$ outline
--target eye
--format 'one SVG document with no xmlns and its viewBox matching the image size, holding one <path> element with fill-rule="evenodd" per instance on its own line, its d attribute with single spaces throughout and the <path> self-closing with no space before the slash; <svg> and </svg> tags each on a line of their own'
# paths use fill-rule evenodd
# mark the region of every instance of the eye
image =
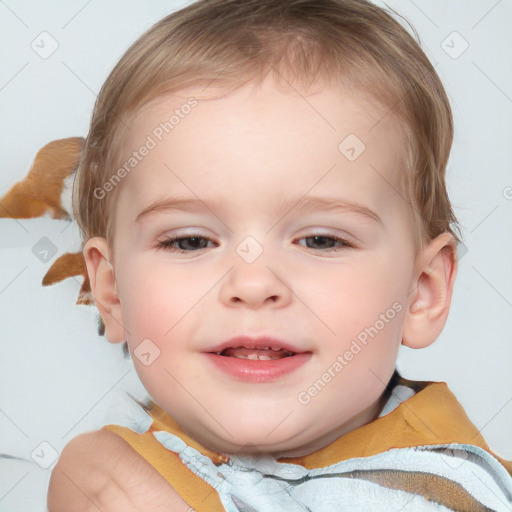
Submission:
<svg viewBox="0 0 512 512">
<path fill-rule="evenodd" d="M 211 242 L 211 240 L 198 234 L 193 234 L 186 236 L 180 236 L 170 237 L 158 243 L 157 247 L 162 248 L 168 251 L 182 253 L 188 253 L 207 248 L 208 242 Z M 347 248 L 352 248 L 355 246 L 344 238 L 333 235 L 312 235 L 307 237 L 303 237 L 297 240 L 302 240 L 311 241 L 306 243 L 306 247 L 311 249 L 324 250 L 327 252 L 335 252 Z"/>
<path fill-rule="evenodd" d="M 183 253 L 192 252 L 206 248 L 207 243 L 211 240 L 198 234 L 194 234 L 187 236 L 182 236 L 170 237 L 162 241 L 158 242 L 158 248 L 162 248 L 169 251 Z M 206 241 L 206 244 L 203 242 Z"/>
<path fill-rule="evenodd" d="M 306 243 L 306 247 L 314 249 L 327 249 L 327 252 L 337 251 L 341 250 L 345 248 L 352 248 L 355 246 L 347 240 L 343 238 L 333 235 L 322 235 L 313 235 L 301 238 L 300 240 L 312 241 L 312 243 Z M 338 248 L 333 248 L 333 243 L 338 244 Z"/>
</svg>

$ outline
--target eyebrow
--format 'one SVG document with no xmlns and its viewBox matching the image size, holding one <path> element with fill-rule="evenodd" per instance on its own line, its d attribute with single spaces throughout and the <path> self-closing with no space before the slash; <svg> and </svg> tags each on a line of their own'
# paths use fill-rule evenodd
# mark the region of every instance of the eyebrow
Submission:
<svg viewBox="0 0 512 512">
<path fill-rule="evenodd" d="M 332 197 L 319 197 L 307 196 L 305 197 L 291 197 L 281 202 L 278 209 L 278 213 L 284 217 L 292 210 L 298 213 L 305 214 L 314 211 L 320 211 L 338 213 L 354 213 L 362 215 L 378 223 L 382 223 L 381 219 L 375 212 L 368 208 L 359 204 L 342 200 Z M 206 200 L 191 198 L 167 197 L 167 198 L 156 200 L 149 205 L 137 215 L 135 222 L 138 223 L 147 217 L 160 212 L 183 211 L 221 211 L 225 204 L 225 198 Z"/>
</svg>

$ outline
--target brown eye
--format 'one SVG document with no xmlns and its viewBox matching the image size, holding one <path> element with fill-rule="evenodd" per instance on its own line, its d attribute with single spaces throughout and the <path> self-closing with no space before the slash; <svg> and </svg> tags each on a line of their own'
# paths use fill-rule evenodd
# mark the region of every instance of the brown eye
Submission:
<svg viewBox="0 0 512 512">
<path fill-rule="evenodd" d="M 163 248 L 167 250 L 179 252 L 183 253 L 188 252 L 192 252 L 206 248 L 207 245 L 210 239 L 197 235 L 192 235 L 190 236 L 181 236 L 171 237 L 158 243 L 158 248 Z"/>
<path fill-rule="evenodd" d="M 311 241 L 306 243 L 306 247 L 312 249 L 323 250 L 327 249 L 328 252 L 333 249 L 335 251 L 340 250 L 344 248 L 351 248 L 354 246 L 349 242 L 343 238 L 332 235 L 313 235 L 311 236 L 301 238 L 301 240 Z M 338 246 L 336 249 L 336 243 Z"/>
</svg>

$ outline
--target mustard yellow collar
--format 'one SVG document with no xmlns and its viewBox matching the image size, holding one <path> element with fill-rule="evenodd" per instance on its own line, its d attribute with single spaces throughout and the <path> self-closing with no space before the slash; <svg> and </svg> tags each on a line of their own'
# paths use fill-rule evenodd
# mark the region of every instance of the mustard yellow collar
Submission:
<svg viewBox="0 0 512 512">
<path fill-rule="evenodd" d="M 428 445 L 440 445 L 453 443 L 468 444 L 483 448 L 497 459 L 512 475 L 512 462 L 504 460 L 493 453 L 478 430 L 469 419 L 461 405 L 444 382 L 416 382 L 400 378 L 401 383 L 419 389 L 414 395 L 389 413 L 342 436 L 329 445 L 308 455 L 291 458 L 279 458 L 279 462 L 298 464 L 308 469 L 324 467 L 355 457 L 368 457 L 395 448 L 403 448 Z M 228 456 L 205 447 L 186 434 L 174 419 L 152 401 L 150 407 L 146 409 L 153 419 L 149 432 L 163 430 L 169 432 L 179 437 L 189 445 L 211 459 L 214 464 L 218 465 L 229 460 Z"/>
</svg>

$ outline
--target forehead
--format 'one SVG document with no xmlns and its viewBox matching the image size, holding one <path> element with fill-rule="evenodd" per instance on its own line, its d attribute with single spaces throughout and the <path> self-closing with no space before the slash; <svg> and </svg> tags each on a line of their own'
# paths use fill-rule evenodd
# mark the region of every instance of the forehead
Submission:
<svg viewBox="0 0 512 512">
<path fill-rule="evenodd" d="M 154 99 L 141 108 L 131 120 L 130 132 L 126 141 L 128 146 L 136 146 L 140 139 L 141 132 L 154 135 L 157 139 L 171 133 L 176 137 L 181 130 L 185 136 L 187 127 L 199 117 L 201 122 L 209 133 L 209 139 L 214 138 L 220 130 L 236 125 L 238 130 L 242 123 L 246 125 L 248 130 L 253 130 L 258 122 L 266 130 L 266 123 L 283 124 L 292 136 L 294 131 L 290 121 L 304 121 L 313 128 L 318 127 L 323 130 L 343 132 L 350 125 L 369 141 L 379 135 L 380 131 L 399 131 L 400 124 L 389 106 L 382 105 L 374 96 L 363 91 L 338 84 L 316 82 L 306 90 L 290 83 L 277 82 L 268 76 L 263 82 L 252 81 L 232 91 L 212 86 L 208 86 L 186 89 Z M 210 130 L 211 126 L 210 119 L 220 129 Z M 159 135 L 159 127 L 165 132 Z M 197 132 L 197 122 L 193 132 Z M 210 116 L 219 116 L 212 120 Z M 177 130 L 179 124 L 181 129 Z"/>
<path fill-rule="evenodd" d="M 137 158 L 136 164 L 123 184 L 122 196 L 142 207 L 156 196 L 168 194 L 234 202 L 257 202 L 259 193 L 281 204 L 289 197 L 297 197 L 312 192 L 338 192 L 345 198 L 367 199 L 384 207 L 391 197 L 397 195 L 404 170 L 403 161 L 405 138 L 400 124 L 387 108 L 361 92 L 334 85 L 317 86 L 314 90 L 301 91 L 290 85 L 287 90 L 268 79 L 260 84 L 250 83 L 228 94 L 213 88 L 192 88 L 154 100 L 139 111 L 130 124 L 130 131 L 124 142 L 122 154 L 124 159 Z"/>
</svg>

